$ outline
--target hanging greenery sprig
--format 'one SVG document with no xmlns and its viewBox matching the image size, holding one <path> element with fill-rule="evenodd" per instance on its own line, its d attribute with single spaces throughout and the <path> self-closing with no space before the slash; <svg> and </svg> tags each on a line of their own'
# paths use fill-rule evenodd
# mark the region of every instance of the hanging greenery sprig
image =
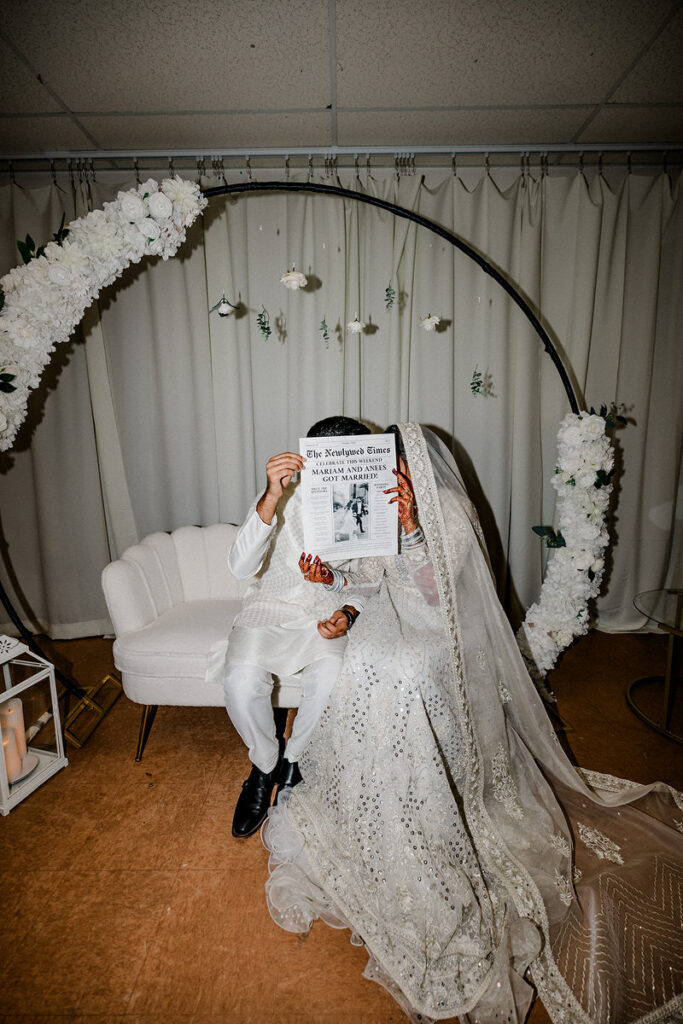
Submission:
<svg viewBox="0 0 683 1024">
<path fill-rule="evenodd" d="M 326 348 L 329 348 L 329 331 L 327 323 L 324 317 L 320 324 L 320 330 L 324 339 Z"/>
<path fill-rule="evenodd" d="M 391 285 L 388 285 L 385 291 L 385 307 L 388 312 L 393 306 L 395 299 L 396 295 L 395 291 Z"/>
<path fill-rule="evenodd" d="M 618 426 L 627 426 L 628 419 L 622 414 L 628 410 L 624 403 L 620 403 L 612 402 L 608 407 L 605 403 L 601 404 L 599 413 L 591 406 L 590 411 L 591 415 L 599 415 L 605 419 L 606 429 L 613 429 Z"/>
<path fill-rule="evenodd" d="M 33 259 L 45 255 L 45 245 L 36 248 L 36 244 L 31 235 L 27 233 L 24 241 L 17 240 L 17 248 L 23 260 L 24 264 L 28 264 Z M 59 227 L 57 232 L 53 234 L 53 239 L 56 244 L 61 246 L 69 234 L 69 229 L 65 227 L 65 213 L 63 213 Z"/>
<path fill-rule="evenodd" d="M 257 325 L 262 336 L 267 341 L 273 331 L 270 326 L 270 322 L 269 315 L 264 306 L 261 312 L 257 314 L 256 319 Z"/>
<path fill-rule="evenodd" d="M 9 393 L 16 391 L 16 387 L 11 382 L 15 380 L 16 374 L 9 371 L 6 366 L 0 370 L 0 392 Z"/>
</svg>

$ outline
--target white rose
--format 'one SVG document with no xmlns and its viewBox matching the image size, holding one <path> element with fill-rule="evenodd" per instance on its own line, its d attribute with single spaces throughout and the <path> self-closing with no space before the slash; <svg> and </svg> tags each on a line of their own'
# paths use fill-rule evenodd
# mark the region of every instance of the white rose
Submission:
<svg viewBox="0 0 683 1024">
<path fill-rule="evenodd" d="M 284 286 L 290 290 L 299 290 L 307 285 L 307 278 L 303 273 L 293 270 L 282 275 L 280 281 Z"/>
<path fill-rule="evenodd" d="M 0 412 L 0 432 L 5 430 L 8 422 L 6 418 L 2 412 Z"/>
<path fill-rule="evenodd" d="M 433 332 L 438 324 L 439 325 L 441 318 L 430 314 L 420 319 L 420 326 L 426 331 Z"/>
<path fill-rule="evenodd" d="M 150 217 L 151 218 L 146 218 L 139 223 L 138 227 L 140 231 L 146 239 L 153 240 L 157 239 L 161 234 L 161 229 L 158 223 Z M 168 202 L 165 196 L 162 197 Z M 157 195 L 161 195 L 159 192 Z"/>
<path fill-rule="evenodd" d="M 68 286 L 71 282 L 71 275 L 68 269 L 60 263 L 55 261 L 56 262 L 51 263 L 48 270 L 48 274 L 51 281 L 58 286 Z"/>
<path fill-rule="evenodd" d="M 149 195 L 147 200 L 150 216 L 158 220 L 165 220 L 171 217 L 173 210 L 173 206 L 171 200 L 162 192 L 157 191 Z"/>
<path fill-rule="evenodd" d="M 360 334 L 365 329 L 366 325 L 363 321 L 362 323 L 357 317 L 354 320 L 347 323 L 347 329 L 349 333 L 354 334 Z"/>
<path fill-rule="evenodd" d="M 605 421 L 600 415 L 592 414 L 588 416 L 584 416 L 582 423 L 584 435 L 588 438 L 593 439 L 597 438 L 604 434 L 605 425 Z"/>
<path fill-rule="evenodd" d="M 39 340 L 38 334 L 32 326 L 18 315 L 7 314 L 3 319 L 4 321 L 3 326 L 10 336 L 11 340 L 17 347 L 26 349 L 34 347 Z"/>
<path fill-rule="evenodd" d="M 145 205 L 139 196 L 134 192 L 119 192 L 117 198 L 122 216 L 125 220 L 134 222 L 143 218 L 146 216 Z"/>
<path fill-rule="evenodd" d="M 139 195 L 143 198 L 157 192 L 159 187 L 158 183 L 155 179 L 151 178 L 139 185 L 137 190 Z"/>
<path fill-rule="evenodd" d="M 590 568 L 593 573 L 598 573 L 603 569 L 604 565 L 604 558 L 599 557 L 591 564 Z"/>
</svg>

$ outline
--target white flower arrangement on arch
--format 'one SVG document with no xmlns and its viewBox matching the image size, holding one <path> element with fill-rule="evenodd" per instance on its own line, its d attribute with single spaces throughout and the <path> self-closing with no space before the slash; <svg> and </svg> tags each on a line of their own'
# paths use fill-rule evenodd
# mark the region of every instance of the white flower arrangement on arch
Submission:
<svg viewBox="0 0 683 1024">
<path fill-rule="evenodd" d="M 67 340 L 100 290 L 115 281 L 129 265 L 139 262 L 145 256 L 160 256 L 165 260 L 174 255 L 186 237 L 186 230 L 208 202 L 196 184 L 176 176 L 159 182 L 151 179 L 127 191 L 120 191 L 116 199 L 69 223 L 63 243 L 49 242 L 41 254 L 25 265 L 13 268 L 0 281 L 5 303 L 0 312 L 0 368 L 11 367 L 13 391 L 0 394 L 0 451 L 10 447 L 26 415 L 29 391 L 38 385 L 43 370 L 56 345 Z"/>
<path fill-rule="evenodd" d="M 559 427 L 557 465 L 551 482 L 557 493 L 556 514 L 558 533 L 543 527 L 535 528 L 536 532 L 549 537 L 548 543 L 554 550 L 549 559 L 538 602 L 531 605 L 517 635 L 517 640 L 530 672 L 545 697 L 553 699 L 541 680 L 553 667 L 560 653 L 578 636 L 586 633 L 589 627 L 589 602 L 598 596 L 604 572 L 604 552 L 609 540 L 605 521 L 612 485 L 609 481 L 614 462 L 612 445 L 605 432 L 607 421 L 605 416 L 586 412 L 567 414 Z"/>
</svg>

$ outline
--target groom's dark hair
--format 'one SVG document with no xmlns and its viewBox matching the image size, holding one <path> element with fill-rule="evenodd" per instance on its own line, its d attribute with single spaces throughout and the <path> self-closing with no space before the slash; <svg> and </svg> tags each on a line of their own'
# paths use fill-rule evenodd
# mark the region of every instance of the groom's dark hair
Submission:
<svg viewBox="0 0 683 1024">
<path fill-rule="evenodd" d="M 311 438 L 318 437 L 326 437 L 365 434 L 371 433 L 369 428 L 356 420 L 343 416 L 332 416 L 319 421 L 308 430 L 307 437 Z"/>
</svg>

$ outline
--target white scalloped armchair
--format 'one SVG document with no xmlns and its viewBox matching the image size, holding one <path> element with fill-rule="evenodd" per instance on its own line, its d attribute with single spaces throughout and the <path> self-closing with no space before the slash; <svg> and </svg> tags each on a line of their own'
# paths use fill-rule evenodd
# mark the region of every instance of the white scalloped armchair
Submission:
<svg viewBox="0 0 683 1024">
<path fill-rule="evenodd" d="M 143 705 L 136 761 L 140 761 L 159 705 L 225 706 L 221 683 L 206 681 L 209 651 L 214 644 L 227 636 L 249 582 L 235 579 L 227 566 L 228 551 L 239 528 L 229 524 L 217 524 L 207 527 L 186 526 L 169 533 L 153 533 L 124 552 L 121 558 L 106 566 L 102 574 L 102 586 L 116 637 L 113 650 L 115 664 L 121 673 L 124 692 L 133 701 Z M 279 708 L 299 707 L 300 690 L 295 683 L 277 680 L 272 703 Z M 281 714 L 278 723 L 280 730 L 284 724 Z"/>
</svg>

